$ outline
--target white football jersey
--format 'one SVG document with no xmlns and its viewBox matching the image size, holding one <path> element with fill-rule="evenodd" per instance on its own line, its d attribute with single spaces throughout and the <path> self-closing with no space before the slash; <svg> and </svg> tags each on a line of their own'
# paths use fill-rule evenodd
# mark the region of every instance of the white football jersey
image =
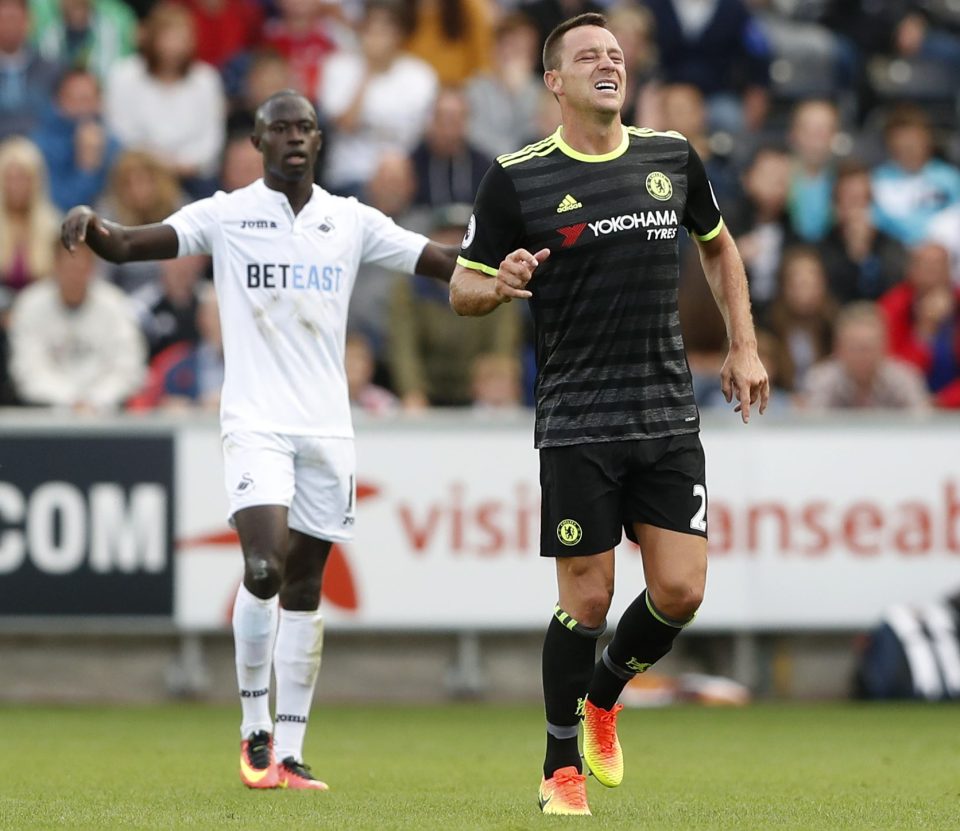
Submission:
<svg viewBox="0 0 960 831">
<path fill-rule="evenodd" d="M 403 272 L 412 272 L 428 240 L 424 236 L 402 229 L 382 213 L 351 198 L 335 197 L 314 184 L 312 197 L 296 217 L 285 195 L 267 187 L 262 180 L 228 194 L 223 192 L 188 205 L 164 221 L 177 231 L 180 256 L 211 253 L 224 342 L 225 376 L 221 400 L 221 428 L 224 434 L 238 430 L 332 437 L 353 437 L 344 364 L 344 347 L 349 301 L 360 263 L 374 263 Z"/>
</svg>

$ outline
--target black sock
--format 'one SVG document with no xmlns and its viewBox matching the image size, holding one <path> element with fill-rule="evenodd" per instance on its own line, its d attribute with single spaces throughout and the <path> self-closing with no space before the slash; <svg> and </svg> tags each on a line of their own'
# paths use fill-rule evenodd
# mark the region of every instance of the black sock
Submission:
<svg viewBox="0 0 960 831">
<path fill-rule="evenodd" d="M 589 688 L 589 699 L 593 705 L 609 710 L 615 705 L 625 685 L 637 674 L 643 672 L 670 651 L 674 640 L 688 621 L 682 622 L 671 620 L 655 609 L 646 590 L 632 602 L 621 618 L 611 642 L 596 663 Z"/>
<path fill-rule="evenodd" d="M 596 642 L 606 626 L 590 629 L 582 625 L 558 608 L 548 627 L 544 642 L 542 660 L 543 685 L 547 728 L 547 742 L 543 776 L 550 778 L 557 769 L 570 766 L 583 770 L 577 740 L 583 699 L 586 695 L 596 658 Z"/>
</svg>

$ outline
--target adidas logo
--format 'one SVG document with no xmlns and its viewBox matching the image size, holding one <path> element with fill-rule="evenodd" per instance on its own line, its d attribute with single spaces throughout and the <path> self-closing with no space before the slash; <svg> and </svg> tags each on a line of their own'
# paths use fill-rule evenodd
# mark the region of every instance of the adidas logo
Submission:
<svg viewBox="0 0 960 831">
<path fill-rule="evenodd" d="M 578 201 L 571 195 L 567 193 L 557 207 L 557 213 L 561 213 L 582 208 L 582 203 Z"/>
</svg>

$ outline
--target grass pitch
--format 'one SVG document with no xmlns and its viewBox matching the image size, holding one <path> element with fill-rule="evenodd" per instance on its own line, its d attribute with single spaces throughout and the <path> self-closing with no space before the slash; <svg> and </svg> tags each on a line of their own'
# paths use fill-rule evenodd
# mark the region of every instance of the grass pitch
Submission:
<svg viewBox="0 0 960 831">
<path fill-rule="evenodd" d="M 307 759 L 332 788 L 328 794 L 246 791 L 237 779 L 238 707 L 173 705 L 153 708 L 83 708 L 5 707 L 0 710 L 0 829 L 222 829 L 306 831 L 310 829 L 400 829 L 433 830 L 577 828 L 658 831 L 765 831 L 772 828 L 808 831 L 960 829 L 960 709 L 948 706 L 766 705 L 734 710 L 680 708 L 624 711 L 619 724 L 627 763 L 624 786 L 612 791 L 588 781 L 593 818 L 544 818 L 535 805 L 543 740 L 540 708 L 467 705 L 432 707 L 317 707 L 308 733 Z"/>
</svg>

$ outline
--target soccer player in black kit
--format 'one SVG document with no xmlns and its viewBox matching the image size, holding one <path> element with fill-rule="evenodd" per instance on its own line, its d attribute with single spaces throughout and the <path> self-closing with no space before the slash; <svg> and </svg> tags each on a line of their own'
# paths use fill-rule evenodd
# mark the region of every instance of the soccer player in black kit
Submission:
<svg viewBox="0 0 960 831">
<path fill-rule="evenodd" d="M 584 760 L 596 779 L 608 788 L 621 784 L 624 763 L 616 731 L 617 701 L 625 683 L 663 657 L 701 604 L 706 576 L 707 494 L 698 415 L 680 331 L 678 309 L 678 234 L 682 225 L 698 244 L 704 271 L 726 325 L 730 349 L 721 372 L 722 391 L 747 423 L 754 405 L 765 411 L 770 385 L 758 356 L 743 265 L 722 219 L 700 158 L 682 135 L 623 126 L 620 119 L 625 81 L 623 54 L 601 15 L 584 14 L 561 23 L 544 45 L 544 81 L 561 105 L 562 126 L 549 138 L 498 158 L 483 179 L 451 284 L 451 305 L 461 315 L 483 315 L 516 298 L 529 298 L 536 329 L 537 364 L 535 445 L 539 448 L 542 496 L 541 555 L 555 558 L 559 598 L 544 641 L 542 667 L 548 741 L 538 802 L 544 814 L 590 814 L 577 739 L 582 718 Z M 604 631 L 614 584 L 614 551 L 623 529 L 640 546 L 647 586 L 623 614 L 611 643 L 596 660 L 596 640 Z"/>
</svg>

